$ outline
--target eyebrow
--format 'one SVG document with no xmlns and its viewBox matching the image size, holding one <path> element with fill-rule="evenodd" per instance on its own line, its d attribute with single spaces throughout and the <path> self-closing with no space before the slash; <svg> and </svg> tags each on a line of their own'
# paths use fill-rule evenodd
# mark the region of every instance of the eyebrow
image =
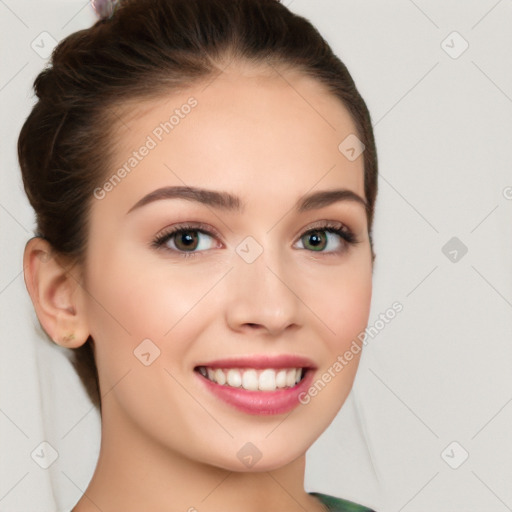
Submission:
<svg viewBox="0 0 512 512">
<path fill-rule="evenodd" d="M 242 213 L 244 209 L 244 205 L 238 197 L 230 193 L 194 187 L 182 186 L 171 186 L 157 189 L 147 194 L 131 207 L 127 214 L 150 203 L 161 200 L 178 198 L 196 202 L 219 209 L 236 213 Z M 368 206 L 367 201 L 353 191 L 346 189 L 336 189 L 316 192 L 300 197 L 295 205 L 295 209 L 300 213 L 325 207 L 340 201 L 348 201 L 361 204 L 368 212 Z"/>
</svg>

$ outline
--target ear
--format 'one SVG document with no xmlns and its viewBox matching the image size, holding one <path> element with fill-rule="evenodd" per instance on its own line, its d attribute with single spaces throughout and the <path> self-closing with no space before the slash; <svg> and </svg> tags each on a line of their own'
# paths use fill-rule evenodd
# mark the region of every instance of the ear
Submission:
<svg viewBox="0 0 512 512">
<path fill-rule="evenodd" d="M 79 282 L 80 276 L 76 275 L 74 266 L 58 256 L 47 241 L 40 237 L 35 237 L 28 241 L 25 248 L 23 264 L 24 270 L 24 279 L 38 318 L 44 330 L 59 345 L 70 348 L 76 348 L 82 345 L 87 341 L 89 334 L 85 312 L 85 292 Z"/>
</svg>

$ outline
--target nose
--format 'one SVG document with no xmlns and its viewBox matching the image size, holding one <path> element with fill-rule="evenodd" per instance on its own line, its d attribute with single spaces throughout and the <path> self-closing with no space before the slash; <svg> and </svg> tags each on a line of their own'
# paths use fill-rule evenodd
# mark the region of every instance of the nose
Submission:
<svg viewBox="0 0 512 512">
<path fill-rule="evenodd" d="M 237 332 L 250 332 L 261 331 L 262 335 L 266 334 L 273 337 L 279 336 L 286 330 L 296 328 L 300 325 L 299 316 L 301 312 L 302 302 L 294 290 L 297 286 L 297 277 L 291 267 L 284 262 L 282 256 L 277 251 L 273 252 L 265 248 L 260 256 L 250 264 L 236 253 L 234 253 L 234 269 L 226 276 L 225 313 L 227 323 L 231 329 Z"/>
</svg>

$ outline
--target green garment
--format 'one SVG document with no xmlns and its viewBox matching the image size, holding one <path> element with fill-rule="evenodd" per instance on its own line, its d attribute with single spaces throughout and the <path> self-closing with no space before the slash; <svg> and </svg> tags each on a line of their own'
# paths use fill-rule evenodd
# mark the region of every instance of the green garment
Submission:
<svg viewBox="0 0 512 512">
<path fill-rule="evenodd" d="M 357 504 L 351 501 L 345 500 L 331 496 L 325 494 L 312 492 L 310 494 L 318 499 L 327 507 L 330 512 L 376 512 L 371 509 L 367 507 Z"/>
</svg>

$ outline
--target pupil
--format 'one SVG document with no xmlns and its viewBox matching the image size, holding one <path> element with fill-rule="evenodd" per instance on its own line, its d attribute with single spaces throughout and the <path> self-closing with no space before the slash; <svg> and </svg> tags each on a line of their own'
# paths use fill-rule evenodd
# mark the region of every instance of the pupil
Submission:
<svg viewBox="0 0 512 512">
<path fill-rule="evenodd" d="M 188 248 L 196 242 L 198 236 L 194 236 L 190 234 L 192 232 L 183 232 L 180 238 L 179 237 L 179 242 L 184 244 L 184 246 Z"/>
<path fill-rule="evenodd" d="M 313 241 L 311 245 L 316 248 L 317 248 L 322 245 L 322 240 L 320 236 L 317 234 L 320 232 L 315 232 L 309 235 L 310 240 L 314 240 Z"/>
</svg>

